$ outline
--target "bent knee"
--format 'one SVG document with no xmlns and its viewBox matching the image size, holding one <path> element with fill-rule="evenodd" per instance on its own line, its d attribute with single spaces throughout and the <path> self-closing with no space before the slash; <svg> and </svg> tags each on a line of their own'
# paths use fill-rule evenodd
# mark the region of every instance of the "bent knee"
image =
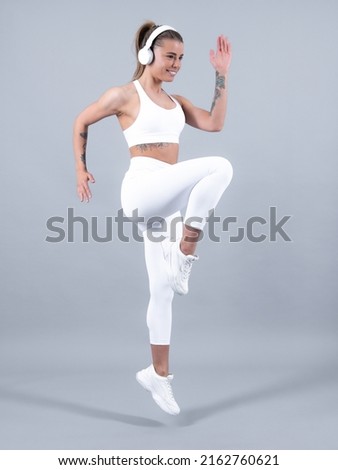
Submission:
<svg viewBox="0 0 338 470">
<path fill-rule="evenodd" d="M 233 176 L 233 167 L 229 160 L 227 158 L 220 156 L 216 156 L 212 158 L 214 159 L 217 170 L 227 182 L 228 185 L 231 181 Z"/>
</svg>

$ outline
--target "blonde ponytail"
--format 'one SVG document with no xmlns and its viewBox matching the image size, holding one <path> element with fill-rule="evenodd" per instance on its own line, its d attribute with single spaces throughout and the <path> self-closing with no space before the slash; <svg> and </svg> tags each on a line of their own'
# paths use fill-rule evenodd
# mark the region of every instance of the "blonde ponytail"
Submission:
<svg viewBox="0 0 338 470">
<path fill-rule="evenodd" d="M 156 24 L 152 21 L 148 21 L 142 24 L 136 33 L 135 38 L 135 48 L 137 63 L 136 69 L 133 76 L 133 80 L 136 80 L 140 78 L 144 72 L 145 66 L 141 64 L 138 60 L 138 53 L 141 48 L 145 45 L 147 39 L 150 35 L 152 31 L 156 30 Z"/>
</svg>

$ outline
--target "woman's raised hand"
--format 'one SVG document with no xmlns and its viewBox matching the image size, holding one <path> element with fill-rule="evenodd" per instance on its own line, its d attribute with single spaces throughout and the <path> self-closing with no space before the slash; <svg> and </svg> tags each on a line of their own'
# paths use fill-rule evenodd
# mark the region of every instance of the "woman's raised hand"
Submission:
<svg viewBox="0 0 338 470">
<path fill-rule="evenodd" d="M 213 66 L 215 70 L 222 74 L 226 74 L 230 66 L 231 60 L 231 44 L 225 36 L 221 35 L 217 39 L 217 46 L 216 51 L 210 49 L 210 61 Z"/>
</svg>

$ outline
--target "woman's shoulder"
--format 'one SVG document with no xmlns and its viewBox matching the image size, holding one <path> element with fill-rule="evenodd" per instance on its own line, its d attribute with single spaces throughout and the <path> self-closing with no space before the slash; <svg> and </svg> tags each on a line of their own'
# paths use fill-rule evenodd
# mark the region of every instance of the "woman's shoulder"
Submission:
<svg viewBox="0 0 338 470">
<path fill-rule="evenodd" d="M 135 88 L 132 82 L 125 83 L 127 84 L 116 86 L 112 86 L 105 91 L 101 97 L 100 101 L 106 107 L 113 107 L 115 110 L 115 112 L 120 110 L 125 106 L 129 104 L 136 92 Z"/>
<path fill-rule="evenodd" d="M 183 107 L 190 103 L 191 102 L 184 97 L 180 95 L 176 94 L 172 94 L 171 96 L 177 100 L 179 104 Z"/>
<path fill-rule="evenodd" d="M 106 93 L 117 98 L 123 99 L 127 99 L 131 96 L 136 93 L 136 90 L 134 85 L 132 81 L 122 85 L 112 86 L 106 91 Z"/>
</svg>

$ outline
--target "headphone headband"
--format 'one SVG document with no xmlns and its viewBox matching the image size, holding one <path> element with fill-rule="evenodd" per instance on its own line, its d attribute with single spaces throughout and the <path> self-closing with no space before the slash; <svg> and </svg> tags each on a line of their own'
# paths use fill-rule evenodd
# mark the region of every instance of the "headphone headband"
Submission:
<svg viewBox="0 0 338 470">
<path fill-rule="evenodd" d="M 149 49 L 152 45 L 153 42 L 156 38 L 157 37 L 165 31 L 169 30 L 176 31 L 174 28 L 168 25 L 162 25 L 157 28 L 152 32 L 147 40 L 145 46 L 143 47 Z"/>
</svg>

